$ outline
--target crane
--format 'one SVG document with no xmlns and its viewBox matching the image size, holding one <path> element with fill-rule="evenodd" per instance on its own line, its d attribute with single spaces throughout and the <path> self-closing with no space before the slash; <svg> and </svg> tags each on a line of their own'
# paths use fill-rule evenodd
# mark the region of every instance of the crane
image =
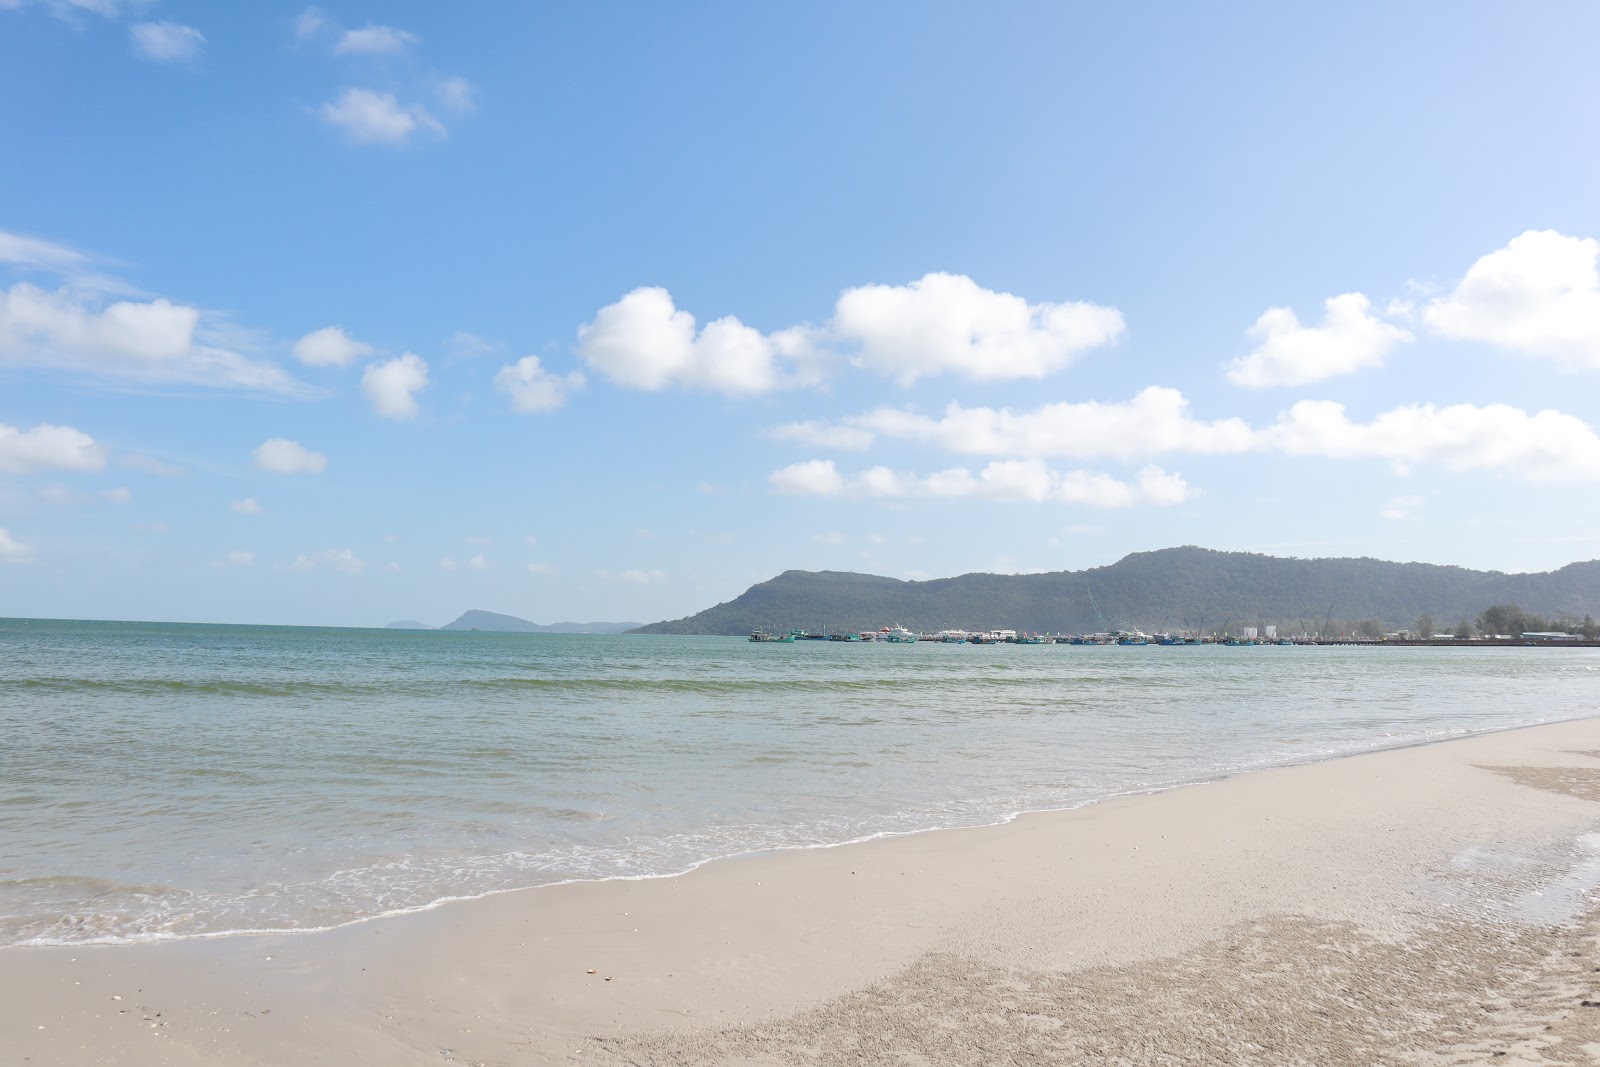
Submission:
<svg viewBox="0 0 1600 1067">
<path fill-rule="evenodd" d="M 1107 622 L 1096 599 L 1093 594 L 1092 587 L 1086 587 L 1092 608 L 1101 628 L 1101 632 L 1106 633 L 1111 632 L 1111 628 Z"/>
<path fill-rule="evenodd" d="M 1322 631 L 1319 636 L 1325 639 L 1329 636 L 1328 632 L 1331 626 L 1331 619 L 1334 609 L 1334 604 L 1330 603 L 1328 607 Z"/>
</svg>

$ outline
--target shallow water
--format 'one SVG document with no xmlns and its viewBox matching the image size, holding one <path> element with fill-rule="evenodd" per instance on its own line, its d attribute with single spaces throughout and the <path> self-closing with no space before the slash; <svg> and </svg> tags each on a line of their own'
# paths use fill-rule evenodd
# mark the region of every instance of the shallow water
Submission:
<svg viewBox="0 0 1600 1067">
<path fill-rule="evenodd" d="M 803 643 L 755 645 L 741 639 L 512 634 L 0 620 L 0 943 L 139 939 L 328 926 L 457 897 L 572 879 L 668 875 L 720 856 L 1003 819 L 1019 811 L 1064 807 L 1249 769 L 1595 713 L 1600 649 L 992 646 Z"/>
</svg>

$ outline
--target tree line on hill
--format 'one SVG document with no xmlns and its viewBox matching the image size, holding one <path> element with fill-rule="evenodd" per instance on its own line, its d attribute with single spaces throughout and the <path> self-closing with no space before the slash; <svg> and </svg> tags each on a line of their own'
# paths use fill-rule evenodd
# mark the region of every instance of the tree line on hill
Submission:
<svg viewBox="0 0 1600 1067">
<path fill-rule="evenodd" d="M 1368 558 L 1302 559 L 1186 547 L 1130 554 L 1112 565 L 1084 570 L 1008 575 L 978 573 L 921 582 L 846 572 L 787 571 L 726 602 L 687 617 L 639 627 L 635 633 L 747 634 L 754 630 L 864 630 L 899 624 L 924 633 L 949 628 L 976 630 L 1000 628 L 1057 633 L 1126 629 L 1204 633 L 1238 632 L 1242 627 L 1276 625 L 1280 633 L 1386 633 L 1406 629 L 1423 620 L 1462 620 L 1481 632 L 1508 633 L 1494 624 L 1520 623 L 1524 630 L 1562 629 L 1600 610 L 1600 561 L 1575 563 L 1551 572 L 1516 574 L 1419 563 L 1399 563 Z"/>
</svg>

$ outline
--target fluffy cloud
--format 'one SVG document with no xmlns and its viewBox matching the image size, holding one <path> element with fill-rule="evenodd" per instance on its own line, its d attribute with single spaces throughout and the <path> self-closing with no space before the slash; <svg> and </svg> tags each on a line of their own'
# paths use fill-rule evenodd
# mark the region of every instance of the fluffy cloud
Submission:
<svg viewBox="0 0 1600 1067">
<path fill-rule="evenodd" d="M 159 298 L 148 301 L 118 301 L 103 305 L 94 294 L 71 289 L 48 290 L 27 282 L 0 290 L 0 362 L 150 382 L 169 382 L 285 393 L 299 392 L 302 388 L 277 367 L 230 350 L 220 342 L 221 326 L 209 322 L 201 310 Z"/>
<path fill-rule="evenodd" d="M 1260 342 L 1256 349 L 1232 363 L 1227 377 L 1237 385 L 1254 388 L 1308 384 L 1380 364 L 1395 346 L 1413 339 L 1408 331 L 1372 315 L 1370 300 L 1362 293 L 1348 293 L 1325 300 L 1324 322 L 1317 326 L 1303 326 L 1292 309 L 1277 306 L 1263 313 L 1247 334 Z"/>
<path fill-rule="evenodd" d="M 1123 317 L 1117 309 L 1081 302 L 1031 304 L 1017 295 L 984 289 L 966 276 L 933 272 L 905 286 L 869 285 L 845 291 L 836 304 L 833 331 L 840 340 L 859 345 L 857 363 L 909 385 L 924 376 L 948 373 L 983 381 L 1041 378 L 1067 366 L 1083 351 L 1115 342 L 1126 332 Z"/>
<path fill-rule="evenodd" d="M 228 566 L 248 566 L 254 563 L 256 556 L 255 552 L 240 550 L 230 551 L 225 561 Z"/>
<path fill-rule="evenodd" d="M 348 30 L 341 34 L 333 49 L 336 54 L 385 55 L 399 54 L 418 41 L 418 37 L 411 32 L 388 26 L 370 24 L 360 29 Z M 310 32 L 314 32 L 319 26 L 314 26 Z M 303 13 L 302 20 L 309 13 Z"/>
<path fill-rule="evenodd" d="M 193 27 L 170 21 L 138 23 L 131 27 L 130 34 L 135 51 L 143 58 L 156 62 L 174 62 L 190 59 L 199 54 L 206 40 L 202 33 Z"/>
<path fill-rule="evenodd" d="M 793 464 L 772 473 L 769 477 L 770 484 L 779 492 L 791 495 L 820 495 L 827 496 L 843 494 L 846 487 L 844 479 L 833 462 L 828 460 L 812 460 Z"/>
<path fill-rule="evenodd" d="M 1264 445 L 1283 453 L 1346 459 L 1385 459 L 1402 471 L 1415 463 L 1437 463 L 1453 471 L 1499 470 L 1540 482 L 1600 482 L 1600 436 L 1581 419 L 1550 409 L 1532 414 L 1506 404 L 1437 406 L 1430 404 L 1405 405 L 1381 414 L 1365 424 L 1350 420 L 1342 404 L 1328 401 L 1301 401 L 1260 434 Z"/>
<path fill-rule="evenodd" d="M 344 549 L 326 549 L 319 552 L 299 555 L 289 565 L 289 570 L 302 571 L 310 571 L 325 567 L 351 574 L 361 573 L 366 566 L 365 562 L 355 555 L 349 548 Z"/>
<path fill-rule="evenodd" d="M 484 554 L 480 553 L 468 559 L 465 564 L 467 568 L 475 570 L 484 570 L 493 569 L 493 563 L 487 560 Z"/>
<path fill-rule="evenodd" d="M 407 419 L 416 417 L 420 410 L 414 395 L 428 386 L 428 370 L 426 362 L 416 354 L 406 353 L 397 358 L 368 366 L 363 375 L 361 387 L 376 413 L 386 418 Z"/>
<path fill-rule="evenodd" d="M 306 449 L 296 441 L 275 437 L 266 441 L 254 450 L 253 457 L 257 468 L 268 472 L 282 474 L 318 474 L 324 471 L 327 465 L 327 458 L 324 454 Z"/>
<path fill-rule="evenodd" d="M 103 492 L 102 497 L 107 501 L 111 503 L 122 504 L 130 502 L 132 498 L 132 493 L 130 489 L 126 487 L 116 487 Z"/>
<path fill-rule="evenodd" d="M 1225 454 L 1249 451 L 1255 444 L 1255 433 L 1242 419 L 1230 418 L 1210 422 L 1193 419 L 1183 393 L 1171 388 L 1149 387 L 1126 403 L 1066 402 L 1044 405 L 1028 412 L 950 404 L 941 419 L 884 407 L 834 423 L 808 422 L 790 424 L 773 430 L 771 436 L 824 447 L 863 451 L 880 437 L 939 448 L 956 454 L 1006 456 L 1016 455 L 1132 459 L 1175 453 Z"/>
<path fill-rule="evenodd" d="M 402 105 L 394 94 L 366 88 L 346 87 L 335 100 L 324 103 L 318 112 L 324 121 L 342 129 L 356 143 L 401 145 L 409 142 L 416 133 L 425 132 L 440 136 L 447 135 L 444 126 L 421 104 Z"/>
<path fill-rule="evenodd" d="M 694 316 L 677 308 L 665 288 L 640 288 L 603 309 L 579 331 L 578 353 L 592 368 L 616 384 L 649 391 L 678 386 L 745 395 L 819 382 L 826 364 L 848 354 L 857 365 L 880 372 L 907 386 L 924 376 L 946 373 L 987 381 L 1040 378 L 1064 367 L 1085 350 L 1115 342 L 1124 334 L 1123 318 L 1117 309 L 1079 302 L 1030 304 L 1019 296 L 984 289 L 965 276 L 934 273 L 903 286 L 870 285 L 844 291 L 838 299 L 832 320 L 824 327 L 794 326 L 767 335 L 728 315 L 697 330 Z"/>
<path fill-rule="evenodd" d="M 294 357 L 304 364 L 314 366 L 344 366 L 373 352 L 372 346 L 352 338 L 339 326 L 333 325 L 307 333 L 296 342 L 293 348 Z"/>
<path fill-rule="evenodd" d="M 232 501 L 229 506 L 231 510 L 237 513 L 246 515 L 257 516 L 264 514 L 264 509 L 252 496 Z"/>
<path fill-rule="evenodd" d="M 1487 343 L 1527 355 L 1551 359 L 1569 368 L 1600 369 L 1600 241 L 1566 236 L 1554 231 L 1527 231 L 1473 264 L 1453 292 L 1428 304 L 1423 317 L 1430 331 L 1446 338 Z"/>
<path fill-rule="evenodd" d="M 34 553 L 34 546 L 16 540 L 7 528 L 0 526 L 0 562 L 7 563 L 21 563 L 30 561 Z"/>
<path fill-rule="evenodd" d="M 538 356 L 530 355 L 500 369 L 494 379 L 494 387 L 510 396 L 513 410 L 524 413 L 540 413 L 558 409 L 566 403 L 569 392 L 584 387 L 585 379 L 581 372 L 575 371 L 563 376 L 554 374 L 544 368 Z"/>
<path fill-rule="evenodd" d="M 558 568 L 551 564 L 539 562 L 534 562 L 527 564 L 528 573 L 538 576 L 552 576 L 559 573 Z"/>
<path fill-rule="evenodd" d="M 105 450 L 88 435 L 72 427 L 42 424 L 25 431 L 0 422 L 0 473 L 25 474 L 47 469 L 85 471 L 97 471 L 105 466 Z"/>
<path fill-rule="evenodd" d="M 1052 469 L 1039 459 L 993 461 L 977 472 L 957 467 L 922 476 L 878 466 L 847 479 L 831 461 L 809 461 L 774 472 L 768 480 L 780 493 L 833 496 L 961 498 L 970 497 L 999 501 L 1055 502 L 1102 508 L 1119 508 L 1140 505 L 1168 506 L 1182 503 L 1198 494 L 1182 477 L 1152 465 L 1140 470 L 1133 481 L 1123 481 L 1103 473 L 1078 470 L 1061 472 Z"/>
<path fill-rule="evenodd" d="M 633 290 L 616 303 L 602 308 L 593 321 L 579 329 L 577 353 L 590 367 L 615 384 L 652 391 L 675 385 L 739 395 L 755 394 L 809 381 L 802 364 L 811 351 L 808 331 L 797 327 L 768 336 L 730 316 L 713 321 L 697 332 L 695 316 L 676 308 L 667 289 L 649 287 Z"/>
</svg>

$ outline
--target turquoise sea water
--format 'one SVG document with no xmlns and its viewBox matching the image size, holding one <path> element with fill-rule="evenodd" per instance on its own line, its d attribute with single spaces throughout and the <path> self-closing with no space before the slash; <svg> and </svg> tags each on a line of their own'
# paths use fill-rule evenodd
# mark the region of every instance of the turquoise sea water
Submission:
<svg viewBox="0 0 1600 1067">
<path fill-rule="evenodd" d="M 0 620 L 0 944 L 109 941 L 324 927 L 464 896 L 564 880 L 669 875 L 715 857 L 1001 819 L 1020 811 L 1064 807 L 1248 769 L 1596 713 L 1600 650 L 752 644 L 742 639 L 513 634 Z"/>
</svg>

